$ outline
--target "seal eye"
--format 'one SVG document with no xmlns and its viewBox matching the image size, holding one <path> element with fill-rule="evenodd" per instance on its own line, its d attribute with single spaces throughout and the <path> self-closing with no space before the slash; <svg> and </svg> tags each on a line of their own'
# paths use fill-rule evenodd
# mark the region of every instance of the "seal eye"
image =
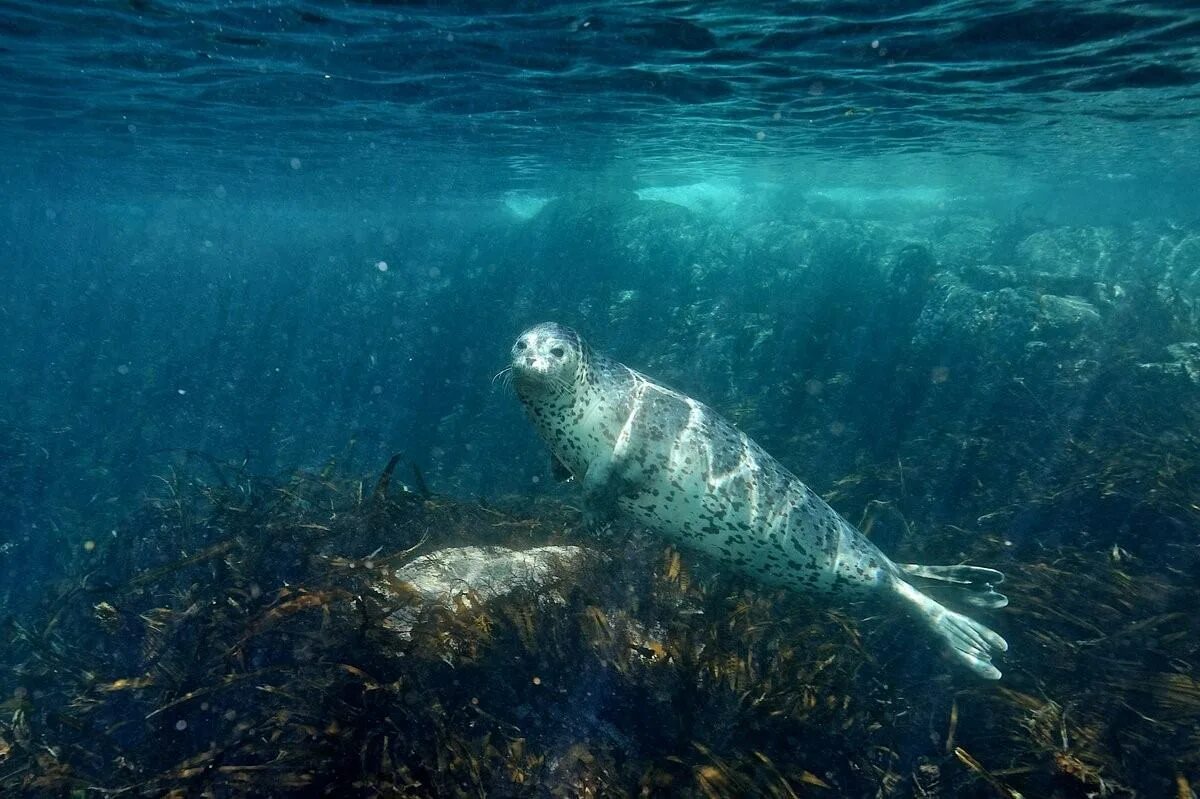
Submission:
<svg viewBox="0 0 1200 799">
<path fill-rule="evenodd" d="M 516 344 L 516 350 L 524 350 L 528 347 L 524 340 L 519 340 Z"/>
<path fill-rule="evenodd" d="M 556 357 L 561 358 L 566 353 L 562 347 L 555 347 L 551 349 L 551 353 Z"/>
</svg>

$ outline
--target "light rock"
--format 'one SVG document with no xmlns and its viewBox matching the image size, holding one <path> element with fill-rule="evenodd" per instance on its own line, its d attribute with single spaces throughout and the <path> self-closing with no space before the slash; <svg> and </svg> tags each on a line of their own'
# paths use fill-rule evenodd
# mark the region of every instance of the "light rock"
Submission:
<svg viewBox="0 0 1200 799">
<path fill-rule="evenodd" d="M 1173 359 L 1166 362 L 1144 363 L 1138 364 L 1139 368 L 1145 372 L 1162 375 L 1177 379 L 1185 379 L 1194 385 L 1200 385 L 1200 342 L 1181 342 L 1170 345 L 1166 348 L 1167 354 Z"/>
<path fill-rule="evenodd" d="M 1167 351 L 1193 382 L 1200 384 L 1200 342 L 1181 342 L 1167 346 Z"/>
<path fill-rule="evenodd" d="M 1060 331 L 1075 331 L 1095 325 L 1101 321 L 1101 316 L 1097 309 L 1085 299 L 1074 296 L 1059 296 L 1051 294 L 1043 294 L 1039 299 L 1039 313 L 1038 328 Z"/>
<path fill-rule="evenodd" d="M 1031 271 L 1044 272 L 1054 275 L 1104 279 L 1113 271 L 1117 263 L 1115 256 L 1118 250 L 1118 239 L 1114 231 L 1099 227 L 1060 227 L 1033 233 L 1018 245 L 1017 253 Z"/>
<path fill-rule="evenodd" d="M 411 592 L 415 602 L 391 615 L 387 625 L 405 638 L 410 637 L 413 626 L 421 613 L 431 606 L 440 606 L 452 613 L 503 597 L 518 589 L 531 589 L 543 593 L 542 598 L 551 602 L 563 602 L 554 589 L 555 582 L 568 574 L 587 557 L 596 555 L 592 551 L 577 546 L 548 546 L 519 550 L 496 546 L 467 546 L 442 549 L 417 558 L 395 571 L 394 578 Z M 392 588 L 381 585 L 381 590 L 395 594 Z"/>
</svg>

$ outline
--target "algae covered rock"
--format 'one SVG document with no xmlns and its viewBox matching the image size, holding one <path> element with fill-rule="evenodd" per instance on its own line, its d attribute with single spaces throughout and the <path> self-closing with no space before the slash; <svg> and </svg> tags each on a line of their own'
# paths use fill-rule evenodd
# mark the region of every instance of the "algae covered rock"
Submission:
<svg viewBox="0 0 1200 799">
<path fill-rule="evenodd" d="M 1164 247 L 1161 254 L 1166 270 L 1158 288 L 1159 295 L 1172 305 L 1177 307 L 1190 324 L 1196 325 L 1200 320 L 1200 235 L 1192 234 L 1185 237 Z"/>
<path fill-rule="evenodd" d="M 1017 246 L 1017 254 L 1034 271 L 1066 277 L 1097 277 L 1110 274 L 1117 262 L 1119 238 L 1113 229 L 1097 227 L 1060 227 L 1033 233 Z"/>
<path fill-rule="evenodd" d="M 938 280 L 917 322 L 914 338 L 918 351 L 939 354 L 947 367 L 958 365 L 1003 363 L 1008 353 L 1020 351 L 1038 316 L 1038 307 L 1028 290 L 1006 288 L 983 291 L 970 287 L 952 275 L 943 275 Z"/>
<path fill-rule="evenodd" d="M 940 221 L 934 233 L 934 250 L 939 261 L 953 267 L 968 267 L 987 263 L 992 256 L 997 236 L 997 226 L 993 221 L 975 217 L 956 217 Z"/>
<path fill-rule="evenodd" d="M 1193 383 L 1200 383 L 1200 342 L 1180 342 L 1167 347 L 1168 352 L 1180 366 Z"/>
<path fill-rule="evenodd" d="M 1162 376 L 1182 384 L 1200 385 L 1200 342 L 1179 342 L 1166 347 L 1166 354 L 1169 359 L 1159 362 L 1142 363 L 1138 366 L 1143 372 Z"/>
<path fill-rule="evenodd" d="M 1035 324 L 1036 332 L 1041 334 L 1066 335 L 1078 334 L 1098 325 L 1101 320 L 1101 315 L 1094 305 L 1085 299 L 1075 296 L 1060 296 L 1052 294 L 1043 294 L 1038 300 L 1040 314 Z"/>
</svg>

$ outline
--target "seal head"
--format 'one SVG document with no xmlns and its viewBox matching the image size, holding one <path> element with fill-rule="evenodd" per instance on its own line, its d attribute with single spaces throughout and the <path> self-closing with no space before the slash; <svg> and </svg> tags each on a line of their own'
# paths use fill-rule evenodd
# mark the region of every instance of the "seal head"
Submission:
<svg viewBox="0 0 1200 799">
<path fill-rule="evenodd" d="M 511 352 L 511 363 L 514 383 L 521 397 L 535 397 L 545 400 L 555 397 L 566 399 L 565 395 L 573 395 L 582 373 L 586 371 L 586 348 L 579 336 L 571 329 L 556 323 L 549 322 L 536 325 L 523 332 L 514 343 Z"/>
</svg>

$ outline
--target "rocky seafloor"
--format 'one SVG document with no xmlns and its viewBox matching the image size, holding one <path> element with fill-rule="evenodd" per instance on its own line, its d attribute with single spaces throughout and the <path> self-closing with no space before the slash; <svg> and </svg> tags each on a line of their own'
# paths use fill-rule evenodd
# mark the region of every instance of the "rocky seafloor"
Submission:
<svg viewBox="0 0 1200 799">
<path fill-rule="evenodd" d="M 252 795 L 1137 796 L 1191 796 L 1200 776 L 1200 596 L 1194 580 L 1200 566 L 1200 231 L 1168 220 L 1079 227 L 1021 215 L 1004 221 L 949 215 L 922 221 L 859 220 L 812 207 L 733 228 L 671 204 L 615 195 L 557 200 L 528 222 L 488 226 L 442 262 L 442 279 L 403 294 L 379 291 L 398 269 L 349 281 L 309 275 L 306 325 L 256 332 L 255 353 L 295 365 L 271 390 L 294 398 L 293 419 L 328 381 L 318 359 L 291 357 L 334 328 L 345 341 L 395 327 L 396 351 L 369 354 L 423 389 L 421 402 L 394 409 L 411 462 L 359 480 L 345 464 L 270 477 L 236 460 L 184 448 L 166 455 L 142 507 L 112 507 L 113 529 L 63 511 L 37 533 L 61 544 L 56 585 L 20 593 L 20 559 L 37 548 L 21 527 L 61 482 L 112 479 L 81 467 L 75 450 L 31 424 L 0 428 L 0 510 L 12 532 L 0 552 L 7 597 L 0 663 L 0 789 L 7 795 Z M 483 389 L 508 347 L 495 338 L 545 318 L 570 323 L 616 358 L 701 398 L 740 425 L 901 562 L 969 562 L 1003 569 L 1011 605 L 985 617 L 1011 644 L 1000 683 L 980 683 L 943 660 L 920 629 L 855 606 L 832 608 L 740 579 L 629 527 L 601 539 L 582 530 L 571 487 L 547 490 L 547 460 L 510 397 Z M 209 416 L 242 384 L 234 372 L 189 394 Z M 427 332 L 463 343 L 443 361 L 403 361 Z M 135 448 L 133 436 L 89 442 L 88 462 L 114 465 Z M 139 413 L 137 394 L 124 387 L 105 414 Z M 215 362 L 246 345 L 227 330 L 209 351 Z M 327 425 L 350 427 L 332 411 Z"/>
</svg>

